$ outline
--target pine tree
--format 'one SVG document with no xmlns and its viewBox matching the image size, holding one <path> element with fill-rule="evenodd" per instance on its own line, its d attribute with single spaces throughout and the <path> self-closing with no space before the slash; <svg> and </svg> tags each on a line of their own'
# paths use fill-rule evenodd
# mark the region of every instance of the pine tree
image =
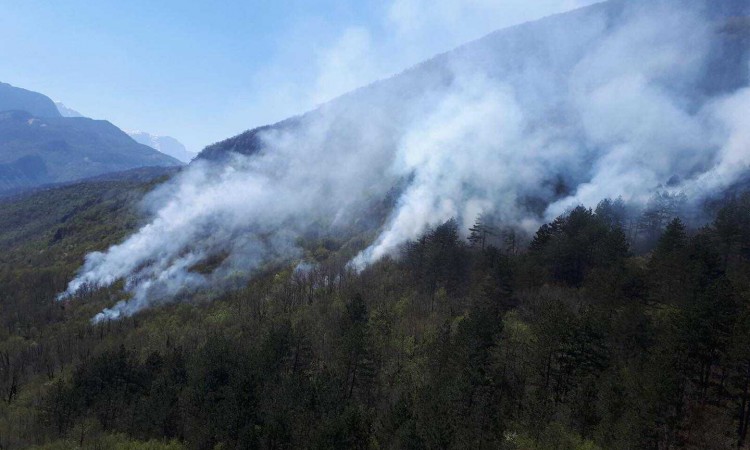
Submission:
<svg viewBox="0 0 750 450">
<path fill-rule="evenodd" d="M 485 214 L 481 214 L 476 220 L 474 225 L 469 229 L 470 233 L 468 239 L 472 247 L 478 247 L 482 250 L 484 250 L 487 244 L 488 239 L 497 235 L 495 228 L 490 223 L 490 221 Z"/>
<path fill-rule="evenodd" d="M 680 219 L 675 218 L 667 226 L 658 241 L 649 264 L 652 288 L 651 292 L 654 300 L 661 303 L 676 303 L 682 300 L 687 294 L 690 277 L 690 270 L 686 267 L 688 238 L 684 225 Z"/>
</svg>

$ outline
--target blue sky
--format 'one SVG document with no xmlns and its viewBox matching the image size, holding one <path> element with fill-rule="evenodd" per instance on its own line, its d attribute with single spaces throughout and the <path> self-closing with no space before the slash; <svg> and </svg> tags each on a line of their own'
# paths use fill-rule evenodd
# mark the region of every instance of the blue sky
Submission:
<svg viewBox="0 0 750 450">
<path fill-rule="evenodd" d="M 432 55 L 497 29 L 588 4 L 594 0 L 255 0 L 249 1 L 103 0 L 0 0 L 0 81 L 43 93 L 90 117 L 109 120 L 121 128 L 174 136 L 194 151 L 242 131 L 299 113 L 356 87 L 397 72 Z"/>
</svg>

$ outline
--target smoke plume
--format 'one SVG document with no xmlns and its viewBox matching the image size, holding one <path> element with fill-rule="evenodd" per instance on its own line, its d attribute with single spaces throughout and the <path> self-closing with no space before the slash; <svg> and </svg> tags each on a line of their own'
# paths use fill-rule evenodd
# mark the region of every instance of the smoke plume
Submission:
<svg viewBox="0 0 750 450">
<path fill-rule="evenodd" d="M 660 187 L 686 192 L 695 202 L 731 184 L 750 164 L 750 91 L 747 87 L 747 52 L 716 60 L 716 51 L 732 47 L 733 38 L 721 30 L 725 19 L 710 12 L 710 2 L 657 1 L 653 2 L 611 2 L 499 32 L 422 64 L 398 76 L 353 92 L 295 120 L 293 125 L 270 128 L 262 133 L 262 151 L 250 156 L 235 155 L 221 162 L 199 160 L 145 199 L 152 220 L 118 246 L 91 254 L 62 297 L 72 295 L 84 285 L 105 286 L 123 278 L 132 298 L 102 312 L 94 320 L 118 318 L 162 302 L 173 301 L 207 285 L 229 288 L 242 284 L 250 274 L 269 261 L 298 258 L 301 254 L 295 242 L 313 227 L 331 229 L 356 222 L 361 211 L 399 185 L 405 185 L 374 242 L 351 261 L 359 269 L 394 251 L 404 242 L 454 216 L 465 231 L 483 212 L 528 231 L 579 204 L 592 206 L 605 197 L 621 196 L 632 203 L 644 203 Z M 215 255 L 227 255 L 209 274 L 194 268 Z"/>
</svg>

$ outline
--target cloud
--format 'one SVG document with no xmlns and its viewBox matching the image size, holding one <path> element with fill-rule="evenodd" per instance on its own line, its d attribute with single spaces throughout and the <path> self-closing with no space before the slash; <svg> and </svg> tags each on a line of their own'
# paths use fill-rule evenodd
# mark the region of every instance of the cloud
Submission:
<svg viewBox="0 0 750 450">
<path fill-rule="evenodd" d="M 464 1 L 446 0 L 393 0 L 387 9 L 388 22 L 401 38 L 422 39 L 428 36 L 438 34 L 460 42 L 478 37 L 488 32 L 595 3 L 595 0 L 539 0 L 532 2 L 524 0 L 468 0 Z"/>
<path fill-rule="evenodd" d="M 346 28 L 342 35 L 335 43 L 333 47 L 326 49 L 319 54 L 317 59 L 318 71 L 315 89 L 313 91 L 313 102 L 322 103 L 344 93 L 355 89 L 363 84 L 363 80 L 367 80 L 374 76 L 378 71 L 371 56 L 373 52 L 371 36 L 367 29 L 359 27 Z"/>
<path fill-rule="evenodd" d="M 279 43 L 280 55 L 266 68 L 256 75 L 253 84 L 260 96 L 250 108 L 250 119 L 269 116 L 265 112 L 270 110 L 275 120 L 310 109 L 346 93 L 356 88 L 393 75 L 438 53 L 450 50 L 470 40 L 476 39 L 492 31 L 591 4 L 597 0 L 537 0 L 531 3 L 524 0 L 436 0 L 393 0 L 384 4 L 366 25 L 346 26 L 332 35 L 320 31 L 321 24 L 308 24 L 302 27 L 305 34 L 298 30 L 292 30 Z"/>
</svg>

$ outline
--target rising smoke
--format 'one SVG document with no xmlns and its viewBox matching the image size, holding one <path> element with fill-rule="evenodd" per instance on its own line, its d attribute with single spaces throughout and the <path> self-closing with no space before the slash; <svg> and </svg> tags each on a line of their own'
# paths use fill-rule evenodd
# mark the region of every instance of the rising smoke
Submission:
<svg viewBox="0 0 750 450">
<path fill-rule="evenodd" d="M 613 2 L 500 32 L 425 63 L 393 79 L 356 91 L 298 119 L 292 127 L 272 128 L 262 134 L 264 150 L 252 156 L 235 155 L 225 162 L 198 161 L 145 199 L 153 218 L 134 235 L 103 253 L 90 253 L 79 273 L 61 297 L 69 296 L 85 285 L 105 286 L 123 278 L 132 298 L 100 313 L 94 320 L 119 318 L 208 285 L 230 288 L 267 261 L 300 257 L 295 241 L 313 226 L 331 228 L 357 221 L 357 212 L 375 199 L 381 199 L 396 185 L 408 181 L 374 243 L 351 261 L 359 269 L 394 251 L 405 241 L 454 216 L 465 230 L 482 212 L 529 231 L 578 204 L 593 206 L 603 197 L 620 197 L 641 204 L 670 179 L 672 189 L 687 192 L 695 201 L 731 184 L 750 164 L 750 89 L 731 79 L 717 87 L 705 81 L 719 69 L 711 55 L 727 36 L 720 31 L 723 21 L 708 14 L 707 1 Z M 218 254 L 228 256 L 208 275 L 192 270 L 195 265 Z M 739 71 L 747 75 L 747 60 Z"/>
</svg>

